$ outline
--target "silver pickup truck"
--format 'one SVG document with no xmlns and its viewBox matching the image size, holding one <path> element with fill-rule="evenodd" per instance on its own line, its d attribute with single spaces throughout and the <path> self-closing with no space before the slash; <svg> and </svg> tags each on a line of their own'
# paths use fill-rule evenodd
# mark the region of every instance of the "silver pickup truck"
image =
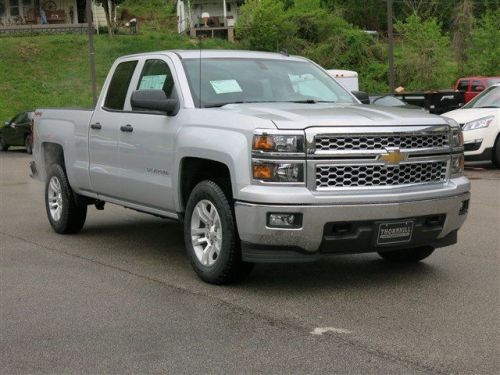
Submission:
<svg viewBox="0 0 500 375">
<path fill-rule="evenodd" d="M 46 183 L 45 199 L 48 220 L 57 233 L 74 233 L 82 230 L 89 204 L 101 210 L 107 202 L 166 218 L 179 220 L 184 224 L 185 245 L 195 271 L 204 281 L 220 284 L 242 279 L 257 262 L 310 262 L 328 254 L 378 252 L 382 258 L 396 262 L 416 262 L 427 257 L 437 248 L 454 244 L 468 211 L 470 182 L 463 175 L 463 141 L 460 128 L 455 121 L 417 111 L 363 105 L 316 64 L 304 58 L 279 54 L 242 51 L 169 51 L 120 57 L 112 66 L 94 110 L 38 109 L 35 114 L 33 174 Z"/>
</svg>

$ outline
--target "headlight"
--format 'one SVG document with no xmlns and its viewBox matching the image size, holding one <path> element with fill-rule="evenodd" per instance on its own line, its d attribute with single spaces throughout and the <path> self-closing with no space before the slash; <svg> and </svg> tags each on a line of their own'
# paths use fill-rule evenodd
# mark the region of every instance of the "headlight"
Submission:
<svg viewBox="0 0 500 375">
<path fill-rule="evenodd" d="M 267 160 L 265 161 L 253 161 L 252 165 L 253 177 L 255 180 L 259 180 L 264 182 L 299 183 L 304 182 L 304 163 L 300 162 L 276 162 Z"/>
<path fill-rule="evenodd" d="M 271 134 L 263 133 L 254 135 L 253 142 L 253 153 L 304 153 L 304 135 L 291 135 Z"/>
<path fill-rule="evenodd" d="M 461 132 L 460 128 L 454 128 L 453 130 L 452 128 L 452 133 L 451 146 L 454 148 L 459 148 L 464 146 L 464 139 L 462 131 Z"/>
<path fill-rule="evenodd" d="M 495 116 L 490 116 L 482 118 L 476 120 L 465 123 L 464 128 L 463 126 L 463 131 L 466 131 L 478 129 L 488 127 L 493 120 Z"/>
<path fill-rule="evenodd" d="M 464 143 L 463 135 L 460 126 L 454 119 L 443 116 L 443 117 L 448 124 L 451 128 L 451 147 L 454 148 L 459 148 L 463 147 Z"/>
<path fill-rule="evenodd" d="M 451 163 L 451 177 L 453 178 L 462 176 L 464 171 L 464 155 L 462 154 L 457 154 L 452 156 Z"/>
</svg>

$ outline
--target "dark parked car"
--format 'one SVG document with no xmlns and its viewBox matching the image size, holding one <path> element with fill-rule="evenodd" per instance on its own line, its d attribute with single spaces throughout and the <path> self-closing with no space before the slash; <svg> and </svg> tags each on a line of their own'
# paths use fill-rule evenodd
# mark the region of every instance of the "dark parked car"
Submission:
<svg viewBox="0 0 500 375">
<path fill-rule="evenodd" d="M 13 117 L 11 120 L 6 122 L 2 125 L 0 125 L 0 151 L 7 151 L 10 146 L 25 146 L 27 153 L 32 154 L 32 123 L 34 112 L 22 112 Z"/>
<path fill-rule="evenodd" d="M 391 107 L 400 107 L 408 109 L 416 109 L 423 110 L 423 108 L 419 106 L 415 105 L 409 104 L 399 99 L 392 95 L 385 95 L 381 96 L 370 96 L 370 103 L 374 105 L 384 106 Z"/>
</svg>

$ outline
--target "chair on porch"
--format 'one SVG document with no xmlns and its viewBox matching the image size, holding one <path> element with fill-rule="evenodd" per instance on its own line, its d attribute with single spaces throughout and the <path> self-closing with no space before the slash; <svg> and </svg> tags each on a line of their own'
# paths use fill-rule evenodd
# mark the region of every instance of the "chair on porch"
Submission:
<svg viewBox="0 0 500 375">
<path fill-rule="evenodd" d="M 25 23 L 28 24 L 37 24 L 37 18 L 35 14 L 35 10 L 33 8 L 29 8 L 27 12 L 25 14 Z"/>
</svg>

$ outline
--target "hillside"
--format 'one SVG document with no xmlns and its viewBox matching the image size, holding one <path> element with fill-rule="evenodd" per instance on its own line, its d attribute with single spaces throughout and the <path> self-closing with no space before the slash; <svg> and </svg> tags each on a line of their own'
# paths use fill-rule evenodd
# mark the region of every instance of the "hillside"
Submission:
<svg viewBox="0 0 500 375">
<path fill-rule="evenodd" d="M 70 106 L 85 107 L 91 106 L 92 99 L 89 70 L 87 37 L 83 35 L 42 35 L 29 37 L 0 37 L 0 122 L 10 118 L 17 112 L 42 107 L 66 107 Z M 134 53 L 170 49 L 184 49 L 197 48 L 196 41 L 173 34 L 162 34 L 150 32 L 144 35 L 120 35 L 113 38 L 104 35 L 95 37 L 96 60 L 98 84 L 102 84 L 113 61 L 119 56 Z M 203 48 L 234 48 L 234 45 L 222 40 L 208 40 L 203 42 Z"/>
</svg>

